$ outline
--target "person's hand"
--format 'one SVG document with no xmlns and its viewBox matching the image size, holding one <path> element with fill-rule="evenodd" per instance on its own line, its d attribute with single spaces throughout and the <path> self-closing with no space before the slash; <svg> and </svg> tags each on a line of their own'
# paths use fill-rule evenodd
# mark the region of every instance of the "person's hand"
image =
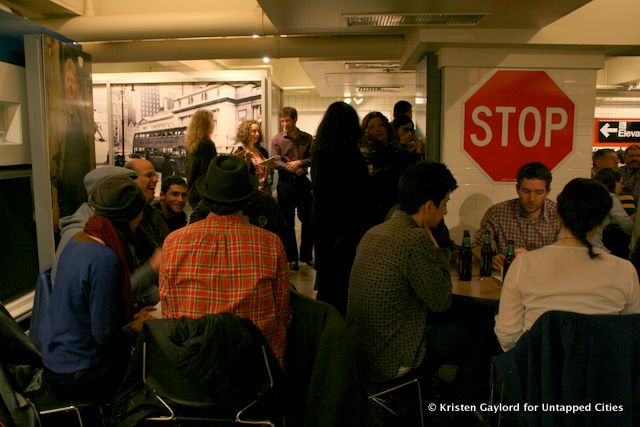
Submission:
<svg viewBox="0 0 640 427">
<path fill-rule="evenodd" d="M 523 253 L 527 252 L 527 249 L 523 247 L 520 247 L 515 249 L 515 256 L 517 256 Z"/>
<path fill-rule="evenodd" d="M 134 315 L 134 319 L 131 325 L 131 329 L 138 333 L 142 330 L 142 326 L 145 320 L 158 318 L 152 313 L 158 309 L 153 306 L 148 306 L 141 309 L 138 313 Z"/>
<path fill-rule="evenodd" d="M 157 273 L 158 273 L 161 264 L 162 258 L 162 249 L 160 248 L 156 248 L 153 254 L 149 259 L 148 261 L 151 268 Z"/>
<path fill-rule="evenodd" d="M 492 259 L 492 268 L 495 270 L 500 271 L 502 268 L 504 263 L 505 255 L 503 254 L 496 254 Z"/>
<path fill-rule="evenodd" d="M 299 176 L 306 174 L 306 173 L 305 169 L 301 167 L 298 167 L 292 172 Z"/>
<path fill-rule="evenodd" d="M 285 165 L 285 169 L 290 172 L 295 174 L 295 170 L 301 165 L 301 161 L 299 160 L 295 160 L 293 161 L 287 162 Z"/>
</svg>

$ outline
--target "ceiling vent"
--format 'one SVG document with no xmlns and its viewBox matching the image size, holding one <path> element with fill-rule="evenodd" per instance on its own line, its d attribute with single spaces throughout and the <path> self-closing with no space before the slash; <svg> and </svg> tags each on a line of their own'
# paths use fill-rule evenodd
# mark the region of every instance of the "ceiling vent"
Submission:
<svg viewBox="0 0 640 427">
<path fill-rule="evenodd" d="M 384 62 L 345 62 L 345 70 L 362 70 L 385 71 L 398 71 L 401 65 L 397 62 L 389 61 Z"/>
<path fill-rule="evenodd" d="M 384 92 L 388 93 L 399 92 L 401 88 L 400 86 L 364 86 L 362 87 L 357 87 L 356 89 L 356 93 L 361 93 L 380 92 Z"/>
<path fill-rule="evenodd" d="M 475 26 L 486 14 L 449 14 L 423 13 L 421 14 L 371 14 L 349 15 L 342 15 L 343 23 L 348 27 L 408 27 L 439 26 Z"/>
</svg>

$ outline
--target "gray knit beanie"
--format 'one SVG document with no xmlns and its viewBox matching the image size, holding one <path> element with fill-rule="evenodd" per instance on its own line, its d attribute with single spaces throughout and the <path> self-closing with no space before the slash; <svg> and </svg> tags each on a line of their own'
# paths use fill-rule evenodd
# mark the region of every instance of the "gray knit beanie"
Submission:
<svg viewBox="0 0 640 427">
<path fill-rule="evenodd" d="M 109 176 L 102 178 L 96 182 L 95 189 L 89 194 L 89 203 L 97 215 L 103 216 L 114 222 L 127 222 L 136 217 L 143 209 L 145 205 L 145 200 L 143 192 L 137 183 L 127 176 L 120 175 L 118 176 Z"/>
</svg>

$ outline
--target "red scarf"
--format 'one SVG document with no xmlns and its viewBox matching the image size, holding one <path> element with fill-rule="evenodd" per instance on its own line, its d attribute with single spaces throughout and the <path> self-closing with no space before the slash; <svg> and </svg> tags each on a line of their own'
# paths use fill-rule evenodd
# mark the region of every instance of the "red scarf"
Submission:
<svg viewBox="0 0 640 427">
<path fill-rule="evenodd" d="M 122 285 L 122 299 L 124 307 L 124 313 L 126 322 L 133 320 L 133 301 L 130 278 L 130 269 L 133 263 L 126 243 L 118 233 L 110 220 L 103 216 L 95 215 L 90 217 L 85 226 L 84 231 L 87 235 L 98 238 L 104 242 L 106 246 L 113 250 L 120 262 L 119 281 Z"/>
</svg>

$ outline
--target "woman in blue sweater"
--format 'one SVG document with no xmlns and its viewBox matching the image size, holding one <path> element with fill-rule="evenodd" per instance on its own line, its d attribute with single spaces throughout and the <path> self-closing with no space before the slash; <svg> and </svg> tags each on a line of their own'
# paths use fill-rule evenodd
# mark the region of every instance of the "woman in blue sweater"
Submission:
<svg viewBox="0 0 640 427">
<path fill-rule="evenodd" d="M 58 393 L 71 396 L 109 395 L 116 390 L 125 372 L 133 339 L 152 309 L 148 307 L 133 317 L 130 274 L 133 264 L 128 246 L 141 219 L 145 200 L 142 191 L 134 181 L 125 176 L 109 176 L 98 181 L 94 190 L 89 196 L 89 204 L 96 214 L 88 220 L 84 229 L 71 239 L 60 255 L 56 283 L 51 295 L 49 310 L 49 336 L 43 348 L 43 360 L 51 387 Z"/>
</svg>

